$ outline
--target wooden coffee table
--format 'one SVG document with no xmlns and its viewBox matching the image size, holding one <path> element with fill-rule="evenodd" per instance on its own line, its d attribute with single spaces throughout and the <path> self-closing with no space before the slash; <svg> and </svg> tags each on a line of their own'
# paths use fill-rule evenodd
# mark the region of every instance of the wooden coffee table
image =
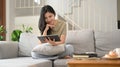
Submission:
<svg viewBox="0 0 120 67">
<path fill-rule="evenodd" d="M 118 60 L 119 59 L 115 60 L 116 59 L 112 60 L 114 59 L 111 60 L 106 59 L 108 60 L 105 59 L 93 59 L 95 60 L 91 59 L 93 60 L 87 59 L 78 60 L 76 59 L 72 59 L 68 61 L 68 67 L 120 67 L 120 59 Z"/>
</svg>

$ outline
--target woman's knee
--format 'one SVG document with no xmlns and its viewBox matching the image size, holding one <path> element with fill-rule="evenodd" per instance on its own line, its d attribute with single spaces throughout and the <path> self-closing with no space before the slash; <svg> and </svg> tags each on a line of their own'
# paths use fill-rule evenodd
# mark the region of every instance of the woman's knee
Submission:
<svg viewBox="0 0 120 67">
<path fill-rule="evenodd" d="M 31 54 L 32 58 L 36 59 L 37 58 L 37 54 L 35 52 L 31 52 Z"/>
<path fill-rule="evenodd" d="M 45 56 L 42 55 L 35 52 L 31 52 L 31 54 L 32 58 L 36 59 L 40 58 L 44 58 Z"/>
<path fill-rule="evenodd" d="M 70 51 L 74 52 L 74 49 L 72 45 L 66 45 L 66 49 Z"/>
</svg>

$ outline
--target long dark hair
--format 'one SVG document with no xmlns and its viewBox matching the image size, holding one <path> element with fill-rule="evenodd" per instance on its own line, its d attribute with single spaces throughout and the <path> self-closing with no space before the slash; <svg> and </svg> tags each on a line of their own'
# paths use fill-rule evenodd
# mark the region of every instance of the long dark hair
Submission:
<svg viewBox="0 0 120 67">
<path fill-rule="evenodd" d="M 47 23 L 46 24 L 45 17 L 45 13 L 49 12 L 54 14 L 55 16 L 56 14 L 53 8 L 49 5 L 44 5 L 46 6 L 42 7 L 40 15 L 39 23 L 38 26 L 42 36 L 43 33 L 45 28 Z M 49 28 L 48 32 L 47 30 L 47 35 L 51 34 L 51 28 Z"/>
</svg>

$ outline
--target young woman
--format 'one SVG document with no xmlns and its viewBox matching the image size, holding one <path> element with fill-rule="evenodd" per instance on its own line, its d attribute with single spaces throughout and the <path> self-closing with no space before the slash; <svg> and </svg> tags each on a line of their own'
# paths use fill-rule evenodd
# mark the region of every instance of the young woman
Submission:
<svg viewBox="0 0 120 67">
<path fill-rule="evenodd" d="M 55 46 L 60 45 L 65 43 L 66 35 L 66 31 L 67 33 L 66 28 L 66 23 L 62 21 L 58 20 L 55 19 L 55 16 L 56 14 L 53 8 L 49 5 L 44 5 L 46 6 L 42 7 L 39 21 L 39 29 L 41 33 L 42 36 L 49 35 L 55 35 L 53 34 L 57 35 L 56 34 L 60 37 L 60 41 L 59 42 L 55 42 L 54 40 L 49 39 L 45 39 L 45 41 L 53 46 Z M 62 54 L 57 54 L 59 58 L 70 58 L 72 55 L 73 51 L 73 47 L 70 45 L 65 45 L 65 52 L 61 53 Z M 34 58 L 38 58 L 47 57 L 45 58 L 49 57 L 53 57 L 54 56 L 50 56 L 38 54 L 34 52 L 32 52 L 32 57 Z"/>
</svg>

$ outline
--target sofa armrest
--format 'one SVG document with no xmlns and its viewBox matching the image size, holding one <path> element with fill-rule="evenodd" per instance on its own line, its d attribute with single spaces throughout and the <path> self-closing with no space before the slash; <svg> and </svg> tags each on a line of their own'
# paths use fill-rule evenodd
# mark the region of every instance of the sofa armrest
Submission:
<svg viewBox="0 0 120 67">
<path fill-rule="evenodd" d="M 18 55 L 18 42 L 14 42 L 6 41 L 0 41 L 0 59 L 4 59 L 17 57 Z"/>
</svg>

